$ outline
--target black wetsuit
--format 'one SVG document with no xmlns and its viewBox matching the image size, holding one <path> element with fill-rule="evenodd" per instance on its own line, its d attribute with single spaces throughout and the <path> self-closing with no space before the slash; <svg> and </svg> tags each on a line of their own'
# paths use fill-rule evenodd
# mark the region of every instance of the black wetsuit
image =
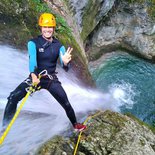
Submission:
<svg viewBox="0 0 155 155">
<path fill-rule="evenodd" d="M 41 71 L 46 70 L 50 76 L 45 76 L 40 79 L 40 82 L 38 86 L 41 86 L 41 89 L 45 89 L 49 91 L 52 96 L 57 100 L 64 109 L 65 110 L 68 117 L 72 124 L 73 126 L 76 122 L 77 124 L 76 119 L 74 111 L 71 105 L 68 100 L 68 98 L 62 86 L 55 73 L 57 61 L 59 57 L 63 68 L 68 71 L 68 66 L 64 66 L 61 59 L 60 54 L 61 51 L 63 55 L 64 53 L 64 46 L 62 46 L 58 40 L 54 38 L 52 42 L 45 40 L 42 36 L 38 36 L 38 37 L 28 42 L 28 48 L 30 60 L 30 70 L 31 74 L 33 71 L 37 76 Z M 32 80 L 30 75 L 26 80 L 25 80 L 13 91 L 9 94 L 7 105 L 6 105 L 4 114 L 3 123 L 4 126 L 8 124 L 10 122 L 14 115 L 16 111 L 18 102 L 24 98 L 27 92 L 26 89 L 32 84 Z"/>
</svg>

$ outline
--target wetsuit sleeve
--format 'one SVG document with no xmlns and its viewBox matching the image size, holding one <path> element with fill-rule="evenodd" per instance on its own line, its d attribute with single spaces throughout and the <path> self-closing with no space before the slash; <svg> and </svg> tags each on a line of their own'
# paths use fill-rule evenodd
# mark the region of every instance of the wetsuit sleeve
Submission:
<svg viewBox="0 0 155 155">
<path fill-rule="evenodd" d="M 36 73 L 34 74 L 38 75 L 37 72 L 37 55 L 36 46 L 34 42 L 33 41 L 29 41 L 28 43 L 28 47 L 29 59 L 29 69 L 30 73 Z"/>
<path fill-rule="evenodd" d="M 62 60 L 61 53 L 63 56 L 66 52 L 66 50 L 64 46 L 61 46 L 60 50 L 59 51 L 59 57 L 61 65 L 65 71 L 68 71 L 69 67 L 69 63 L 70 64 L 69 62 L 66 67 L 66 64 L 65 66 Z"/>
</svg>

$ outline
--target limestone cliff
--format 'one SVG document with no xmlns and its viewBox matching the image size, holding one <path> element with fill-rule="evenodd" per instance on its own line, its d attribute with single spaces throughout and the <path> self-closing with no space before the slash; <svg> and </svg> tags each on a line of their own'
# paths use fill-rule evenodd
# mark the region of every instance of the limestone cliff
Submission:
<svg viewBox="0 0 155 155">
<path fill-rule="evenodd" d="M 81 37 L 84 43 L 86 54 L 89 61 L 93 61 L 99 58 L 103 54 L 117 49 L 125 51 L 143 58 L 151 60 L 154 60 L 155 52 L 155 46 L 154 42 L 155 36 L 155 31 L 154 8 L 154 0 L 138 0 L 134 1 L 128 0 L 122 1 L 124 0 L 96 0 L 98 1 L 90 0 L 86 0 L 82 1 L 76 0 L 68 0 L 69 5 L 78 26 Z"/>
</svg>

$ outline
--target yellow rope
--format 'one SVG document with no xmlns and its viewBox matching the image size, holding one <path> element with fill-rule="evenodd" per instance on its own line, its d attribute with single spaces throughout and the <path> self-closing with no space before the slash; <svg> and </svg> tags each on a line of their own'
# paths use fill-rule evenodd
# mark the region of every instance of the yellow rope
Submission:
<svg viewBox="0 0 155 155">
<path fill-rule="evenodd" d="M 80 141 L 81 136 L 83 131 L 81 131 L 78 136 L 78 138 L 74 151 L 73 155 L 76 155 L 78 146 Z M 88 121 L 89 120 L 95 117 L 101 113 L 101 111 L 99 111 L 99 112 L 95 114 L 92 116 L 88 116 L 86 120 L 85 120 L 83 124 L 85 125 Z"/>
<path fill-rule="evenodd" d="M 26 95 L 23 99 L 22 102 L 16 112 L 14 116 L 9 124 L 3 134 L 0 139 L 0 146 L 2 144 L 6 137 L 12 126 L 19 114 L 22 108 L 30 94 L 34 92 L 36 87 L 38 86 L 34 83 L 33 86 L 30 87 L 29 90 Z M 41 77 L 42 76 L 39 76 L 39 80 Z"/>
<path fill-rule="evenodd" d="M 19 107 L 16 112 L 14 116 L 9 124 L 6 129 L 2 136 L 1 135 L 0 142 L 0 146 L 2 144 L 5 139 L 5 138 L 10 130 L 12 126 L 19 114 L 22 108 L 28 97 L 31 93 L 30 91 L 28 92 L 27 93 Z"/>
</svg>

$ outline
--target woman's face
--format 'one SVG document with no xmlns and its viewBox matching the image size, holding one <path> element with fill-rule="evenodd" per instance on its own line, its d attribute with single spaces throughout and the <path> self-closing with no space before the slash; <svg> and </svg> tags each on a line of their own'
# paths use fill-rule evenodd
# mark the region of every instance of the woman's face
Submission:
<svg viewBox="0 0 155 155">
<path fill-rule="evenodd" d="M 52 36 L 54 32 L 54 27 L 41 27 L 41 32 L 43 37 L 47 39 L 50 39 Z"/>
</svg>

